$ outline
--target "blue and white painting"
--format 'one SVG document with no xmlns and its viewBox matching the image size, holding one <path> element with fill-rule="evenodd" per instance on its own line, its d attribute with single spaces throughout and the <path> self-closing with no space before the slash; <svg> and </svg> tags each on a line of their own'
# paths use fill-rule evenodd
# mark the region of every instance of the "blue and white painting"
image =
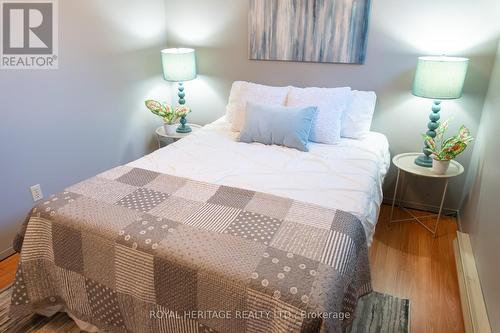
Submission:
<svg viewBox="0 0 500 333">
<path fill-rule="evenodd" d="M 361 64 L 365 61 L 370 5 L 370 0 L 250 0 L 249 21 L 249 45 L 250 59 L 259 60 L 271 60 Z"/>
</svg>

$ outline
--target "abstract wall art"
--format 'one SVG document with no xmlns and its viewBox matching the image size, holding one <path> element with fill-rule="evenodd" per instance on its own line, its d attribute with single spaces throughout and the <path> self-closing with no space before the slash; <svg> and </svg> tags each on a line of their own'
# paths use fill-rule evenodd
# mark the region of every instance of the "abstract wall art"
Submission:
<svg viewBox="0 0 500 333">
<path fill-rule="evenodd" d="M 270 60 L 363 64 L 365 59 L 370 8 L 370 0 L 250 0 L 249 19 L 249 47 L 250 59 L 257 60 Z"/>
</svg>

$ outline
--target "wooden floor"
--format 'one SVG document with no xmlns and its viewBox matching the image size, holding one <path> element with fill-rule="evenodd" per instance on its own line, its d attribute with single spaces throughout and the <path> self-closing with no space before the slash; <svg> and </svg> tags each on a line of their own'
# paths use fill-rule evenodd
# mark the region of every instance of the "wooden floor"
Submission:
<svg viewBox="0 0 500 333">
<path fill-rule="evenodd" d="M 438 237 L 434 239 L 423 227 L 413 222 L 395 224 L 390 229 L 386 227 L 390 211 L 390 206 L 382 206 L 381 216 L 377 228 L 374 241 L 370 250 L 370 259 L 372 274 L 373 286 L 376 291 L 388 293 L 395 296 L 409 298 L 411 302 L 411 333 L 418 333 L 422 332 L 457 333 L 464 332 L 457 277 L 452 244 L 457 228 L 455 218 L 444 218 L 441 222 Z M 0 263 L 0 290 L 9 285 L 13 281 L 18 260 L 18 255 L 13 255 Z"/>
<path fill-rule="evenodd" d="M 11 284 L 14 279 L 19 258 L 20 257 L 16 254 L 7 258 L 0 262 L 0 291 Z"/>
<path fill-rule="evenodd" d="M 455 218 L 447 217 L 441 220 L 438 231 L 438 236 L 435 238 L 421 226 L 415 222 L 407 222 L 397 223 L 388 228 L 387 224 L 390 214 L 390 207 L 383 205 L 380 218 L 376 229 L 375 238 L 370 250 L 370 260 L 372 275 L 373 287 L 376 291 L 388 293 L 395 296 L 409 298 L 411 302 L 411 333 L 422 332 L 459 333 L 464 332 L 464 327 L 460 301 L 457 275 L 453 250 L 453 241 L 456 237 L 457 224 Z M 404 218 L 401 211 L 397 211 L 396 217 Z M 414 211 L 417 215 L 423 213 Z"/>
</svg>

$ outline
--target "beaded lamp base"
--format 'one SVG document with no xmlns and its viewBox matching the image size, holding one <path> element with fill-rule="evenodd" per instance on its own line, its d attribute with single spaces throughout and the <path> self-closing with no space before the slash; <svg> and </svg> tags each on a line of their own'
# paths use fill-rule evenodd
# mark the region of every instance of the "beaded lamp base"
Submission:
<svg viewBox="0 0 500 333">
<path fill-rule="evenodd" d="M 186 117 L 184 116 L 182 116 L 180 120 L 180 124 L 176 131 L 178 133 L 189 133 L 192 131 L 191 127 L 186 124 L 187 122 Z"/>
<path fill-rule="evenodd" d="M 183 115 L 180 120 L 180 124 L 176 131 L 178 133 L 189 133 L 192 131 L 191 127 L 186 124 L 187 122 L 186 115 Z M 184 86 L 182 82 L 178 82 L 178 92 L 179 102 L 178 100 L 179 105 L 184 105 L 185 103 L 185 97 Z"/>
<path fill-rule="evenodd" d="M 429 168 L 433 166 L 432 165 L 433 161 L 431 157 L 424 155 L 422 155 L 415 159 L 415 164 L 419 165 L 420 166 Z"/>
<path fill-rule="evenodd" d="M 432 108 L 432 112 L 429 117 L 430 122 L 428 124 L 428 131 L 425 133 L 432 138 L 436 138 L 436 131 L 440 125 L 439 120 L 440 120 L 440 116 L 439 112 L 441 111 L 441 101 L 435 100 Z M 428 167 L 428 168 L 432 167 L 432 158 L 430 157 L 431 151 L 426 143 L 423 150 L 423 155 L 418 157 L 415 161 L 415 165 L 416 164 L 423 167 Z"/>
</svg>

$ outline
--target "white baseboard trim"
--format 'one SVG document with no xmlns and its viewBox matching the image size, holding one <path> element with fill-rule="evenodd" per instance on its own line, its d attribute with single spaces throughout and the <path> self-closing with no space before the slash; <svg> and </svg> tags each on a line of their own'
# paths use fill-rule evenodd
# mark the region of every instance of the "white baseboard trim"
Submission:
<svg viewBox="0 0 500 333">
<path fill-rule="evenodd" d="M 0 253 L 0 260 L 2 260 L 6 258 L 15 253 L 15 252 L 12 247 L 6 249 L 1 252 Z"/>
<path fill-rule="evenodd" d="M 457 223 L 457 227 L 458 231 L 462 232 L 463 231 L 462 226 L 462 220 L 461 213 L 462 212 L 458 211 L 456 217 Z"/>
<path fill-rule="evenodd" d="M 484 299 L 476 266 L 470 241 L 469 235 L 461 232 L 457 232 L 457 237 L 454 242 L 454 248 L 457 270 L 462 308 L 466 333 L 491 333 L 491 329 L 488 318 Z"/>
</svg>

